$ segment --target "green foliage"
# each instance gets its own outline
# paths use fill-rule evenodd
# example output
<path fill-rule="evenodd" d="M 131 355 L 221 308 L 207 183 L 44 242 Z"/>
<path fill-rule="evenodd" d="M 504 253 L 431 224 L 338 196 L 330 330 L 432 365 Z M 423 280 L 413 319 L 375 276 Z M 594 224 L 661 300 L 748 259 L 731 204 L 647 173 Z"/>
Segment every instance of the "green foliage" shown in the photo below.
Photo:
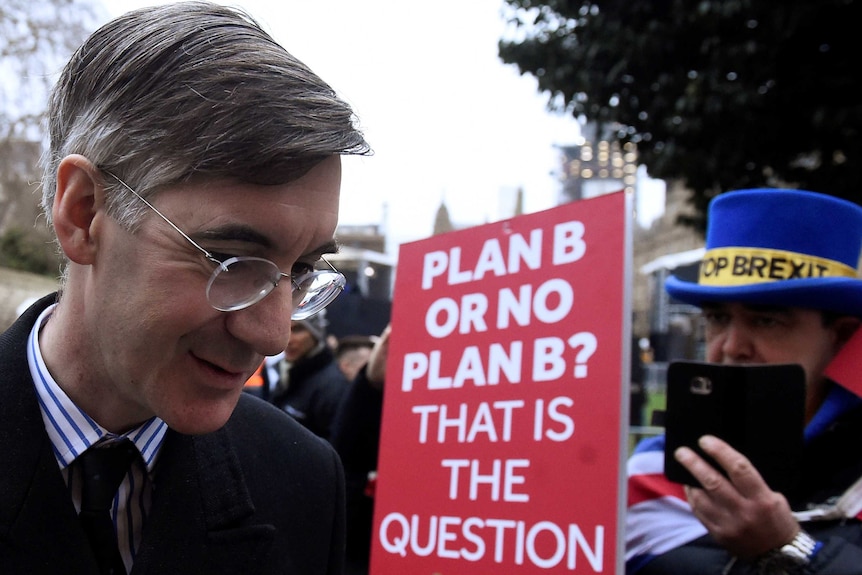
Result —
<path fill-rule="evenodd" d="M 695 193 L 693 200 L 701 215 L 711 197 L 726 190 L 782 184 L 827 193 L 862 203 L 862 76 L 858 72 L 854 46 L 862 3 L 852 0 L 603 0 L 589 1 L 545 0 L 507 0 L 514 32 L 498 44 L 501 59 L 536 77 L 540 91 L 549 93 L 552 106 L 614 130 L 620 140 L 637 142 L 641 160 L 654 178 L 683 180 Z"/>
<path fill-rule="evenodd" d="M 47 276 L 57 276 L 59 268 L 59 260 L 55 250 L 52 245 L 35 239 L 33 235 L 18 228 L 8 228 L 0 237 L 0 267 L 30 272 Z"/>

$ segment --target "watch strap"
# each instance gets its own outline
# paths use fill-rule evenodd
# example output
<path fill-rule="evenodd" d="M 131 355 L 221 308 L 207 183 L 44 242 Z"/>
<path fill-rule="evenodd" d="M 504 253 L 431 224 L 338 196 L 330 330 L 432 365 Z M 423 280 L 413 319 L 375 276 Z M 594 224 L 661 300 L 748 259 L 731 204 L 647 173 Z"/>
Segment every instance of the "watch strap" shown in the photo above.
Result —
<path fill-rule="evenodd" d="M 797 534 L 791 542 L 781 547 L 780 552 L 788 556 L 798 559 L 800 564 L 808 564 L 823 544 L 814 538 L 801 528 Z"/>
<path fill-rule="evenodd" d="M 763 575 L 769 575 L 789 573 L 794 573 L 810 563 L 823 544 L 804 531 L 800 529 L 792 541 L 763 555 L 758 562 L 759 572 Z"/>

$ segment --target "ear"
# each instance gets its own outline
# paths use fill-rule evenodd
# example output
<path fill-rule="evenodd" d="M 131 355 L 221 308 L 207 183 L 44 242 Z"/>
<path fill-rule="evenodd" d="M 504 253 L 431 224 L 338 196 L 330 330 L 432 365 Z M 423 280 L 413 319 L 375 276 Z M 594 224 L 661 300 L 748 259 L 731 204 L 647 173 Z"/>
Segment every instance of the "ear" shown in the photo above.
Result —
<path fill-rule="evenodd" d="M 104 195 L 99 171 L 86 157 L 75 154 L 63 158 L 58 166 L 56 194 L 52 208 L 52 216 L 56 235 L 65 254 L 71 261 L 84 265 L 92 263 L 97 245 L 97 216 L 102 210 L 104 203 Z"/>

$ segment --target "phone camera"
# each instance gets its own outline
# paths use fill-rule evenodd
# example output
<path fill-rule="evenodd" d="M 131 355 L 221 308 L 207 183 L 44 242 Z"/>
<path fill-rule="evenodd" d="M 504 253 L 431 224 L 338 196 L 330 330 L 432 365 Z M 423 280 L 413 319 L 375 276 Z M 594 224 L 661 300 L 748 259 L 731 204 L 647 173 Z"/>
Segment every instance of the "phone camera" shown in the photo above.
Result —
<path fill-rule="evenodd" d="M 708 395 L 712 393 L 712 381 L 707 377 L 699 376 L 691 379 L 690 385 L 690 389 L 693 394 L 704 395 Z"/>

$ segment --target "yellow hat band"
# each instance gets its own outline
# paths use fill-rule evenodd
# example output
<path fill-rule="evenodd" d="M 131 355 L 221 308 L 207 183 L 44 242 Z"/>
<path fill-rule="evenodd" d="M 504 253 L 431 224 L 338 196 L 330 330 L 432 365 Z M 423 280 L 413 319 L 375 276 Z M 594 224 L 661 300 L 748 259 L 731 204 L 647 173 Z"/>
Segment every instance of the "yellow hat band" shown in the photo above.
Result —
<path fill-rule="evenodd" d="M 700 267 L 699 284 L 713 286 L 735 286 L 795 279 L 803 279 L 833 277 L 842 277 L 857 278 L 857 271 L 844 263 L 809 255 L 786 251 L 760 248 L 730 247 L 709 250 L 705 254 Z"/>

